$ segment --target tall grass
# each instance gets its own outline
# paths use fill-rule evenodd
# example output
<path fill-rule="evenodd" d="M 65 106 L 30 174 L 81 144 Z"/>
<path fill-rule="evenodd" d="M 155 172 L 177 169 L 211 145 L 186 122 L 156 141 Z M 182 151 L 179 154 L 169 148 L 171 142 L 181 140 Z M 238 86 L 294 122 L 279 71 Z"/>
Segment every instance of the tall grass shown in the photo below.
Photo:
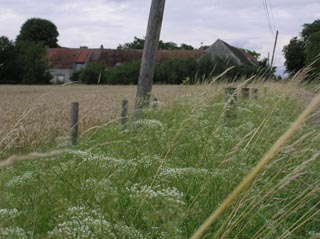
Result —
<path fill-rule="evenodd" d="M 301 113 L 301 102 L 290 94 L 297 91 L 297 83 L 279 84 L 261 83 L 253 80 L 249 83 L 259 88 L 260 96 L 258 100 L 238 100 L 237 105 L 237 117 L 226 121 L 223 117 L 225 108 L 222 95 L 224 84 L 213 83 L 205 86 L 198 86 L 199 93 L 190 92 L 178 98 L 175 103 L 156 109 L 146 110 L 146 119 L 135 122 L 124 132 L 120 132 L 120 125 L 115 122 L 91 132 L 90 137 L 80 141 L 78 146 L 55 158 L 46 158 L 20 162 L 0 170 L 0 238 L 181 238 L 190 238 L 205 220 L 223 201 L 286 131 Z M 275 156 L 256 176 L 248 189 L 241 192 L 212 226 L 208 227 L 202 238 L 317 238 L 320 234 L 320 189 L 319 134 L 312 121 L 305 122 Z"/>

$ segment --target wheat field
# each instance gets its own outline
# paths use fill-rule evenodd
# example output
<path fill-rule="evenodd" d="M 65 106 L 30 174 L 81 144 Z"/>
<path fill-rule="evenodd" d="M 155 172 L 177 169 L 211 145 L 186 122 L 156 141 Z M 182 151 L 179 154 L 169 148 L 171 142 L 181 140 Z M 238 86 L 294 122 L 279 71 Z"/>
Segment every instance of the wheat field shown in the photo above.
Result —
<path fill-rule="evenodd" d="M 27 147 L 34 147 L 41 144 L 62 144 L 66 143 L 69 134 L 70 122 L 70 108 L 71 102 L 79 102 L 80 106 L 79 113 L 79 134 L 81 135 L 87 130 L 95 126 L 99 126 L 118 119 L 120 115 L 121 102 L 124 98 L 129 100 L 129 114 L 132 113 L 136 91 L 136 86 L 99 86 L 77 85 L 39 86 L 7 85 L 1 85 L 0 90 L 0 147 L 3 151 L 24 149 Z M 202 93 L 205 86 L 173 86 L 157 85 L 153 87 L 153 93 L 152 97 L 157 97 L 160 105 L 170 104 L 183 95 Z M 196 90 L 196 88 L 202 88 L 202 90 Z"/>

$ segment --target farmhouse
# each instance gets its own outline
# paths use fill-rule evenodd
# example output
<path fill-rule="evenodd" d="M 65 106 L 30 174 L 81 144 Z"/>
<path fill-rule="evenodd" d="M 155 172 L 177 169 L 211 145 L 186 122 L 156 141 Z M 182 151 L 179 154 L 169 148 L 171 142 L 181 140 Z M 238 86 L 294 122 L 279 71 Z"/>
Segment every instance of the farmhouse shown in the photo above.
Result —
<path fill-rule="evenodd" d="M 208 55 L 209 55 L 213 58 L 218 57 L 231 59 L 239 65 L 248 65 L 257 66 L 258 62 L 256 58 L 251 55 L 251 54 L 247 53 L 241 49 L 232 46 L 222 40 L 219 39 L 204 52 Z"/>
<path fill-rule="evenodd" d="M 90 49 L 83 47 L 77 49 L 71 48 L 51 48 L 47 49 L 48 61 L 51 69 L 51 73 L 53 77 L 52 82 L 55 83 L 61 83 L 70 82 L 70 78 L 73 72 L 75 72 L 85 67 L 88 63 L 93 62 L 101 63 L 107 67 L 105 68 L 117 66 L 129 62 L 141 60 L 143 51 L 141 50 L 124 50 L 102 49 L 104 48 L 96 49 Z M 158 63 L 160 63 L 170 59 L 179 58 L 199 58 L 204 52 L 200 50 L 193 51 L 183 50 L 162 50 L 157 53 L 156 59 Z"/>
<path fill-rule="evenodd" d="M 47 49 L 48 60 L 51 71 L 53 77 L 52 82 L 55 83 L 61 83 L 70 82 L 70 79 L 73 73 L 85 67 L 89 62 L 95 62 L 103 64 L 106 68 L 120 65 L 129 62 L 141 60 L 143 51 L 141 50 L 124 50 L 104 49 L 102 45 L 100 48 L 90 49 L 86 47 L 74 48 L 51 48 Z M 172 59 L 179 58 L 192 58 L 197 59 L 206 54 L 210 56 L 214 59 L 216 57 L 230 58 L 239 65 L 257 65 L 258 63 L 254 57 L 240 49 L 232 46 L 219 39 L 215 43 L 206 50 L 201 49 L 197 50 L 161 50 L 157 52 L 156 60 L 159 63 Z"/>

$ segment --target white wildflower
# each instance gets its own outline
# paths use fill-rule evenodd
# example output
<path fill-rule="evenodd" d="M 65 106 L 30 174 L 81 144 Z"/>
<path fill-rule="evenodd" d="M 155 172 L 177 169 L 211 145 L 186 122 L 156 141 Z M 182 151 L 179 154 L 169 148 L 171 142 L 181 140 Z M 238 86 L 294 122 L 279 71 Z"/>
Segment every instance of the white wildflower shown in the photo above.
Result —
<path fill-rule="evenodd" d="M 60 217 L 60 218 L 65 220 L 63 222 L 58 224 L 53 230 L 48 233 L 51 238 L 77 239 L 90 239 L 101 238 L 114 239 L 116 238 L 112 231 L 110 223 L 104 219 L 103 215 L 95 210 L 89 210 L 84 207 L 72 207 L 67 210 L 66 214 Z"/>
<path fill-rule="evenodd" d="M 28 239 L 27 234 L 24 229 L 23 229 L 19 227 L 9 227 L 1 228 L 0 226 L 0 239 Z"/>
<path fill-rule="evenodd" d="M 80 164 L 80 165 L 88 161 L 101 162 L 105 162 L 112 163 L 116 165 L 124 165 L 132 163 L 128 160 L 114 158 L 102 155 L 92 153 L 85 151 L 78 150 L 74 150 L 70 152 L 74 155 L 81 157 L 83 160 Z"/>
<path fill-rule="evenodd" d="M 95 178 L 89 178 L 83 182 L 81 186 L 81 188 L 83 191 L 90 190 L 96 187 L 97 181 Z"/>
<path fill-rule="evenodd" d="M 117 235 L 117 238 L 122 238 L 139 239 L 144 239 L 145 237 L 137 230 L 135 228 L 129 227 L 127 225 L 118 223 L 120 224 L 115 224 L 114 227 L 115 230 Z"/>
<path fill-rule="evenodd" d="M 163 123 L 157 120 L 153 119 L 140 119 L 142 120 L 135 121 L 134 124 L 137 125 L 141 125 L 146 126 L 152 128 L 159 128 L 163 127 Z"/>
<path fill-rule="evenodd" d="M 176 177 L 195 176 L 201 176 L 209 174 L 209 172 L 207 169 L 193 168 L 167 168 L 160 172 L 159 176 L 161 177 L 165 177 L 169 176 Z"/>
<path fill-rule="evenodd" d="M 146 185 L 140 186 L 136 184 L 134 184 L 131 188 L 127 188 L 127 192 L 128 190 L 131 194 L 131 197 L 144 197 L 148 199 L 154 199 L 159 198 L 165 200 L 163 201 L 172 202 L 178 204 L 184 205 L 183 197 L 184 197 L 183 193 L 178 191 L 175 187 L 171 188 L 167 188 L 158 190 L 154 190 L 150 188 L 150 187 Z"/>
<path fill-rule="evenodd" d="M 238 111 L 241 112 L 248 113 L 252 114 L 250 113 L 255 113 L 253 111 L 247 108 L 243 107 L 238 107 Z"/>
<path fill-rule="evenodd" d="M 13 186 L 22 186 L 34 181 L 35 177 L 35 176 L 34 172 L 27 172 L 20 176 L 17 176 L 13 177 L 10 181 L 8 181 L 6 185 L 10 187 Z"/>
<path fill-rule="evenodd" d="M 3 208 L 5 209 L 0 209 L 0 219 L 3 220 L 11 218 L 15 218 L 16 217 L 20 214 L 19 211 L 15 208 L 12 209 L 8 208 Z"/>

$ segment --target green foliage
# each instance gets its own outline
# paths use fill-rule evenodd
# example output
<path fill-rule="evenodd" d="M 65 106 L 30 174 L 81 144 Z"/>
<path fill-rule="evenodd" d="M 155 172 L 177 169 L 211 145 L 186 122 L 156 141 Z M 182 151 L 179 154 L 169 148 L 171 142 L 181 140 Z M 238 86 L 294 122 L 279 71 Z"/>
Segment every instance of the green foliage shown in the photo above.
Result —
<path fill-rule="evenodd" d="M 154 81 L 159 83 L 172 84 L 181 84 L 187 78 L 191 79 L 189 83 L 192 83 L 197 71 L 197 64 L 195 60 L 190 58 L 180 58 L 169 60 L 161 64 L 156 67 L 155 79 Z"/>
<path fill-rule="evenodd" d="M 320 53 L 320 18 L 319 19 L 310 24 L 304 24 L 301 34 L 301 38 L 295 37 L 291 39 L 289 44 L 283 48 L 283 52 L 286 59 L 285 64 L 288 72 L 293 74 L 297 72 L 304 67 L 308 66 L 316 60 Z M 311 66 L 313 69 L 310 76 L 313 75 L 311 78 L 314 78 L 314 75 L 319 73 L 320 73 L 320 68 L 318 62 Z"/>
<path fill-rule="evenodd" d="M 105 68 L 102 64 L 96 63 L 90 63 L 84 68 L 79 71 L 79 81 L 86 84 L 99 84 L 105 82 L 106 78 Z M 74 79 L 76 76 L 77 75 L 73 75 Z"/>
<path fill-rule="evenodd" d="M 314 23 L 309 24 L 305 24 L 303 25 L 303 29 L 301 33 L 301 36 L 304 42 L 312 41 L 311 40 L 310 38 L 313 33 L 318 32 L 320 31 L 320 19 L 318 19 L 313 22 Z"/>
<path fill-rule="evenodd" d="M 260 59 L 258 58 L 262 55 L 261 54 L 253 50 L 245 49 L 240 49 L 247 53 L 251 55 L 257 59 Z"/>
<path fill-rule="evenodd" d="M 163 42 L 161 39 L 159 42 L 159 50 L 194 50 L 194 47 L 190 45 L 182 43 L 179 47 L 178 44 L 173 42 Z M 126 43 L 122 45 L 120 43 L 117 48 L 117 49 L 121 50 L 126 49 L 143 49 L 145 41 L 145 39 L 134 37 L 134 38 L 133 42 Z"/>
<path fill-rule="evenodd" d="M 111 84 L 137 84 L 138 82 L 140 69 L 141 63 L 140 61 L 133 61 L 133 62 L 114 67 L 107 70 L 106 75 L 106 79 L 104 83 Z"/>
<path fill-rule="evenodd" d="M 226 124 L 221 117 L 224 109 L 222 96 L 203 98 L 189 96 L 162 110 L 147 110 L 145 119 L 133 123 L 130 131 L 120 132 L 119 124 L 109 124 L 95 132 L 90 138 L 81 140 L 77 146 L 61 156 L 53 159 L 43 159 L 20 161 L 9 168 L 2 170 L 0 176 L 0 238 L 62 238 L 66 239 L 85 238 L 114 238 L 150 239 L 189 238 L 198 227 L 252 169 L 257 162 L 291 124 L 300 112 L 297 102 L 288 98 L 280 99 L 281 92 L 275 91 L 256 101 L 241 100 L 237 102 L 237 118 Z M 317 131 L 310 125 L 306 124 L 298 131 L 296 136 L 279 152 L 249 187 L 219 219 L 212 229 L 208 230 L 203 238 L 279 238 L 286 232 L 290 232 L 289 238 L 308 238 L 319 234 L 319 160 L 310 160 L 313 154 L 319 152 L 319 139 Z M 203 91 L 204 95 L 210 95 L 210 91 Z"/>
<path fill-rule="evenodd" d="M 275 69 L 262 64 L 258 66 L 249 66 L 245 65 L 239 66 L 234 62 L 232 60 L 218 57 L 214 59 L 207 55 L 205 55 L 198 60 L 198 61 L 192 58 L 179 58 L 168 60 L 156 66 L 154 81 L 155 83 L 166 84 L 192 84 L 202 82 L 211 78 L 211 77 L 219 75 L 231 67 L 235 67 L 225 75 L 231 79 L 236 80 L 242 77 L 249 77 L 254 75 L 270 77 L 274 76 Z M 141 62 L 139 61 L 135 61 L 130 63 L 126 63 L 118 66 L 107 69 L 101 76 L 100 84 L 137 84 L 139 77 Z M 88 67 L 80 71 L 73 74 L 72 79 L 74 81 L 80 80 L 81 82 L 89 84 L 98 84 L 97 80 L 103 68 L 102 66 L 95 63 L 92 64 Z"/>
<path fill-rule="evenodd" d="M 195 49 L 192 45 L 188 45 L 188 44 L 183 43 L 180 45 L 180 49 L 183 50 L 194 50 Z"/>
<path fill-rule="evenodd" d="M 137 38 L 135 35 L 133 42 L 126 43 L 122 45 L 120 43 L 117 48 L 118 50 L 131 49 L 143 49 L 145 40 L 140 38 Z"/>
<path fill-rule="evenodd" d="M 306 59 L 306 63 L 309 64 L 310 64 L 318 58 L 320 57 L 320 30 L 316 32 L 313 32 L 309 37 L 309 42 L 307 48 L 305 49 Z"/>
<path fill-rule="evenodd" d="M 43 46 L 53 48 L 58 47 L 57 41 L 58 42 L 57 38 L 59 35 L 57 28 L 54 23 L 50 21 L 45 19 L 35 18 L 31 18 L 26 21 L 22 26 L 19 34 L 16 41 L 19 42 L 26 42 L 41 43 Z"/>
<path fill-rule="evenodd" d="M 11 42 L 7 37 L 0 37 L 0 65 L 2 65 L 0 71 L 0 83 L 15 84 L 46 84 L 50 83 L 51 77 L 48 65 L 46 47 L 58 47 L 57 38 L 59 34 L 55 25 L 48 20 L 36 18 L 30 18 L 21 26 L 20 33 L 17 38 L 15 43 Z"/>
<path fill-rule="evenodd" d="M 14 43 L 4 36 L 1 36 L 0 39 L 0 84 L 13 84 L 18 83 L 22 80 L 21 79 L 22 70 L 18 60 L 18 53 Z"/>
<path fill-rule="evenodd" d="M 25 84 L 49 84 L 52 77 L 50 73 L 47 58 L 47 54 L 46 50 L 41 43 L 25 42 L 19 42 L 17 46 L 18 51 L 19 55 L 19 62 L 22 67 L 22 79 L 20 83 Z"/>
<path fill-rule="evenodd" d="M 304 42 L 300 40 L 296 37 L 295 37 L 291 39 L 289 44 L 283 48 L 283 52 L 286 59 L 285 64 L 287 72 L 295 73 L 301 69 L 305 66 L 305 57 L 304 48 L 305 50 Z"/>

